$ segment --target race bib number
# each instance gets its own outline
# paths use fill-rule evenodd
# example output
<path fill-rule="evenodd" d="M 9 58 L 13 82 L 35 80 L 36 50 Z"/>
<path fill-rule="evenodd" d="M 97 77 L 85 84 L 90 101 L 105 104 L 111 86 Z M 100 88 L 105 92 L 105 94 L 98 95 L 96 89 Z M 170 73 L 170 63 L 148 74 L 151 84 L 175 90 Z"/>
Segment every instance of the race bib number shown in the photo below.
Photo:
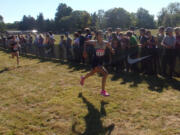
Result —
<path fill-rule="evenodd" d="M 18 45 L 16 45 L 12 48 L 16 51 L 18 50 Z"/>
<path fill-rule="evenodd" d="M 97 49 L 96 52 L 96 56 L 100 56 L 98 57 L 104 56 L 105 50 L 103 49 Z"/>

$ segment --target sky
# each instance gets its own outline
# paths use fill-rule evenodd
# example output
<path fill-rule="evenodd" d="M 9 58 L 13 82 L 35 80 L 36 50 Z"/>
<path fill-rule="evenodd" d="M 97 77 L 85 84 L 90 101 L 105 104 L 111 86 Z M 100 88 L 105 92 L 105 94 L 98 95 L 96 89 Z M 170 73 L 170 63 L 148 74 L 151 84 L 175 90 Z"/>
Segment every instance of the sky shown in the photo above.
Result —
<path fill-rule="evenodd" d="M 174 2 L 180 2 L 180 0 L 0 0 L 0 15 L 2 15 L 5 23 L 11 23 L 15 21 L 19 21 L 22 19 L 23 15 L 30 15 L 36 18 L 39 13 L 43 13 L 45 19 L 49 18 L 50 19 L 54 19 L 57 7 L 58 7 L 59 3 L 65 3 L 69 6 L 74 10 L 85 10 L 89 12 L 90 13 L 92 13 L 99 10 L 99 9 L 103 9 L 106 11 L 109 9 L 117 7 L 121 7 L 125 9 L 130 12 L 136 12 L 139 7 L 142 7 L 148 10 L 151 15 L 152 13 L 156 17 L 158 13 L 163 7 L 167 7 L 169 3 Z"/>

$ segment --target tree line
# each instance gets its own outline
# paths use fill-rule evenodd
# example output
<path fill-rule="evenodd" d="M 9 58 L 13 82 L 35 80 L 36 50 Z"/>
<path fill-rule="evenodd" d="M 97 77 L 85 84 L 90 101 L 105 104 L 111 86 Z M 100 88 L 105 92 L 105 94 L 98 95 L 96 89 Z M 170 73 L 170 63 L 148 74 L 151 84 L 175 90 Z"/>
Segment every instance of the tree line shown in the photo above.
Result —
<path fill-rule="evenodd" d="M 82 29 L 86 27 L 90 27 L 92 29 L 105 29 L 109 27 L 114 28 L 118 28 L 126 29 L 130 26 L 141 28 L 140 27 L 151 29 L 156 28 L 161 25 L 166 26 L 170 26 L 174 27 L 180 25 L 180 5 L 179 1 L 174 3 L 170 3 L 167 7 L 162 8 L 158 15 L 156 20 L 154 16 L 149 13 L 149 11 L 143 8 L 139 8 L 136 13 L 131 13 L 126 10 L 122 8 L 114 8 L 106 11 L 102 10 L 100 10 L 91 14 L 86 11 L 74 10 L 69 6 L 63 3 L 60 3 L 55 14 L 55 18 L 50 20 L 51 19 L 44 19 L 44 15 L 41 13 L 35 18 L 29 15 L 29 16 L 24 15 L 21 21 L 17 21 L 13 23 L 9 23 L 5 24 L 3 21 L 3 18 L 0 14 L 0 30 L 2 31 L 6 29 L 27 30 L 37 29 L 37 30 L 41 32 L 52 31 L 57 33 L 61 33 L 67 31 L 72 32 L 77 30 L 78 29 Z"/>

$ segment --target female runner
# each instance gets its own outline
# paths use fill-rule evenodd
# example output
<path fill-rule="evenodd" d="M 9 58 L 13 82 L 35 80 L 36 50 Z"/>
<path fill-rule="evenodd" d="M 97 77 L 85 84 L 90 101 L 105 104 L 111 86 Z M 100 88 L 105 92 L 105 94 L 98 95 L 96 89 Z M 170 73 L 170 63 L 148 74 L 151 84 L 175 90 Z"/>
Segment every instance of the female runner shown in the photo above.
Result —
<path fill-rule="evenodd" d="M 89 77 L 95 74 L 95 73 L 99 73 L 103 75 L 102 82 L 102 86 L 101 95 L 105 96 L 109 96 L 108 92 L 106 92 L 105 88 L 107 76 L 108 76 L 108 72 L 107 71 L 103 65 L 104 58 L 106 46 L 107 47 L 112 51 L 110 52 L 114 53 L 114 51 L 111 46 L 108 42 L 103 40 L 103 35 L 102 31 L 98 31 L 96 34 L 96 39 L 98 40 L 90 40 L 86 41 L 84 47 L 85 45 L 84 50 L 84 55 L 85 59 L 87 57 L 86 46 L 87 45 L 93 45 L 95 50 L 95 54 L 93 55 L 92 70 L 87 74 L 83 77 L 81 77 L 81 79 L 80 83 L 83 87 L 84 83 L 84 81 Z"/>
<path fill-rule="evenodd" d="M 19 46 L 19 45 L 17 41 L 16 36 L 12 36 L 11 38 L 10 36 L 10 48 L 12 56 L 12 58 L 16 57 L 17 59 L 17 66 L 19 66 L 19 48 L 18 50 Z"/>

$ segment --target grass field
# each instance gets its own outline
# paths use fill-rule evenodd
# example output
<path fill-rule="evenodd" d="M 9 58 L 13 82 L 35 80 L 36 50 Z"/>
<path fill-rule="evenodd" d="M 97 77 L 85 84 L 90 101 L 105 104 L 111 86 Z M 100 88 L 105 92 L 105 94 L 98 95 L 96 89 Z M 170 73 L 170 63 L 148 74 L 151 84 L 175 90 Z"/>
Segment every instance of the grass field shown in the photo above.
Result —
<path fill-rule="evenodd" d="M 180 78 L 175 78 L 172 80 L 167 80 L 161 77 L 150 76 L 150 77 L 137 74 L 123 73 L 116 75 L 110 74 L 107 83 L 107 89 L 112 96 L 106 98 L 99 95 L 101 82 L 101 78 L 97 75 L 88 79 L 84 87 L 79 86 L 79 78 L 87 72 L 89 68 L 82 65 L 78 65 L 60 61 L 49 61 L 36 59 L 32 56 L 20 58 L 21 62 L 21 66 L 17 68 L 14 66 L 16 61 L 8 57 L 11 55 L 0 50 L 0 135 L 80 135 L 105 135 L 109 134 L 114 135 L 180 135 Z"/>

